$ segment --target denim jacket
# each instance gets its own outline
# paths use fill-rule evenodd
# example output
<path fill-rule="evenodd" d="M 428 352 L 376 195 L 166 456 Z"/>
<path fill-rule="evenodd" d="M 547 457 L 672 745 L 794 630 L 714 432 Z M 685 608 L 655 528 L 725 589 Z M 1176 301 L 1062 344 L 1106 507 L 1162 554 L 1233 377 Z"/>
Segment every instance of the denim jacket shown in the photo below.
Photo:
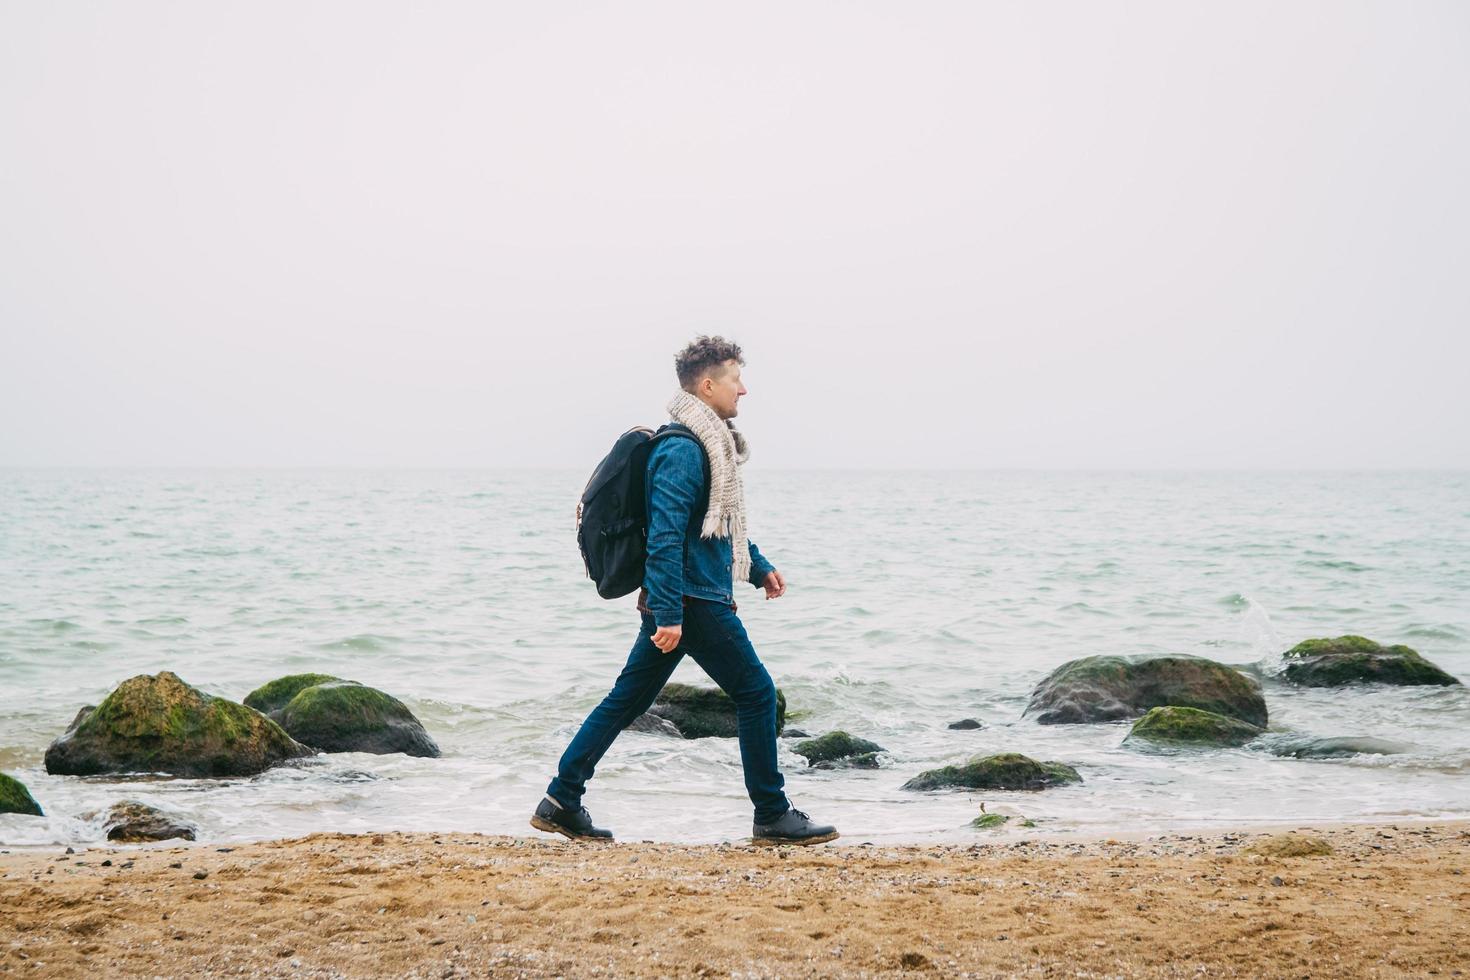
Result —
<path fill-rule="evenodd" d="M 645 482 L 648 519 L 648 531 L 644 583 L 648 605 L 657 626 L 682 625 L 684 595 L 732 604 L 732 541 L 727 537 L 701 538 L 702 514 L 696 513 L 705 496 L 704 449 L 690 438 L 664 438 L 655 445 L 648 459 Z M 751 561 L 750 583 L 759 588 L 773 567 L 762 555 L 754 543 L 746 539 Z"/>

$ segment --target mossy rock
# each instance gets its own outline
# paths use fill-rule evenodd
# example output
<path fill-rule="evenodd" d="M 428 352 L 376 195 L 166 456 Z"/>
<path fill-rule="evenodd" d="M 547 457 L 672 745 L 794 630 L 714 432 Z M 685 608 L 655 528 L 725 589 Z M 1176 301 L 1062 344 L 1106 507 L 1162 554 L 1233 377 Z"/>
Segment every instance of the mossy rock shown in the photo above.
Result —
<path fill-rule="evenodd" d="M 927 790 L 951 788 L 1005 790 L 1036 790 L 1083 781 L 1076 770 L 1060 762 L 1039 762 L 1018 753 L 1005 753 L 984 757 L 975 757 L 961 766 L 948 766 L 924 772 L 909 780 L 902 788 L 906 790 Z"/>
<path fill-rule="evenodd" d="M 280 724 L 294 739 L 323 752 L 364 752 L 378 754 L 404 753 L 413 756 L 434 758 L 440 756 L 440 749 L 419 721 L 403 703 L 382 691 L 350 681 L 336 680 L 303 688 L 279 711 Z"/>
<path fill-rule="evenodd" d="M 12 813 L 35 816 L 44 816 L 42 809 L 29 792 L 25 785 L 7 774 L 0 773 L 0 814 Z"/>
<path fill-rule="evenodd" d="M 278 720 L 279 713 L 298 694 L 307 688 L 322 684 L 341 681 L 343 679 L 330 675 L 315 673 L 301 673 L 278 678 L 258 688 L 245 697 L 243 704 Z"/>
<path fill-rule="evenodd" d="M 284 761 L 310 755 L 312 750 L 292 739 L 280 726 L 252 708 L 197 690 L 168 670 L 155 675 L 140 675 L 123 682 L 94 709 L 83 708 L 68 730 L 48 747 L 44 765 L 51 774 L 86 775 L 109 773 L 161 773 L 185 777 L 252 776 Z"/>
<path fill-rule="evenodd" d="M 1137 718 L 1152 708 L 1170 705 L 1195 708 L 1244 721 L 1261 728 L 1267 727 L 1267 708 L 1258 685 L 1236 669 L 1207 659 L 1181 655 L 1156 657 L 1094 656 L 1071 661 L 1054 670 L 1034 691 L 1025 713 L 1043 724 L 1107 722 Z"/>
<path fill-rule="evenodd" d="M 669 683 L 661 690 L 649 712 L 673 722 L 683 737 L 690 739 L 709 737 L 736 737 L 738 733 L 737 709 L 732 699 L 718 688 L 704 688 L 678 683 Z M 786 716 L 786 701 L 784 693 L 778 688 L 776 711 L 777 733 L 783 729 Z"/>
<path fill-rule="evenodd" d="M 1263 734 L 1264 730 L 1240 720 L 1193 708 L 1174 706 L 1166 706 L 1152 709 L 1134 724 L 1125 742 L 1139 741 L 1165 745 L 1229 747 L 1240 746 Z"/>
<path fill-rule="evenodd" d="M 1005 825 L 1011 818 L 1007 815 L 998 813 L 983 813 L 971 821 L 970 826 L 980 829 L 994 829 Z"/>
<path fill-rule="evenodd" d="M 180 817 L 154 806 L 135 800 L 126 800 L 113 806 L 103 820 L 107 840 L 131 843 L 178 839 L 193 841 L 197 836 L 197 827 Z"/>
<path fill-rule="evenodd" d="M 792 748 L 795 753 L 806 758 L 810 766 L 822 763 L 831 763 L 863 756 L 873 756 L 886 750 L 881 746 L 868 740 L 855 737 L 844 731 L 837 730 L 821 736 L 800 742 Z M 872 760 L 876 766 L 876 757 Z"/>
<path fill-rule="evenodd" d="M 1460 681 L 1424 658 L 1411 648 L 1401 645 L 1385 647 L 1374 641 L 1360 636 L 1347 635 L 1334 638 L 1308 639 L 1284 653 L 1285 665 L 1283 675 L 1287 681 L 1303 686 L 1332 687 L 1358 683 L 1378 683 L 1402 686 L 1436 685 L 1441 686 L 1460 685 Z"/>

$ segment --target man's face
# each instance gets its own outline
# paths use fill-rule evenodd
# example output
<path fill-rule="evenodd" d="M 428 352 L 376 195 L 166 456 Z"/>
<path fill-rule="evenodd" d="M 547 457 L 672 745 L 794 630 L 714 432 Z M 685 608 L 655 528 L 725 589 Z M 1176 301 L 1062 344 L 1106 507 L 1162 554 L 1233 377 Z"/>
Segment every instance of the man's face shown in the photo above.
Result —
<path fill-rule="evenodd" d="M 738 399 L 748 393 L 741 381 L 741 368 L 738 362 L 732 359 L 725 362 L 721 368 L 708 373 L 697 383 L 696 394 L 723 419 L 732 419 L 738 415 Z"/>

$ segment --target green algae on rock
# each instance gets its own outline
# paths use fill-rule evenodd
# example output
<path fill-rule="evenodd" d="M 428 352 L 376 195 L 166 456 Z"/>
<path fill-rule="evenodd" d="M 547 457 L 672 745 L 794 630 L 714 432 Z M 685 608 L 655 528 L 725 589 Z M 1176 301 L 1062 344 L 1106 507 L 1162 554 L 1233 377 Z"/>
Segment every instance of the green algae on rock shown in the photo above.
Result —
<path fill-rule="evenodd" d="M 703 688 L 680 683 L 669 683 L 661 690 L 649 712 L 673 722 L 684 738 L 691 739 L 709 737 L 736 737 L 738 729 L 737 709 L 733 701 L 719 688 Z M 786 716 L 786 701 L 784 693 L 777 689 L 777 733 L 783 729 Z"/>
<path fill-rule="evenodd" d="M 123 682 L 95 708 L 83 708 L 66 732 L 49 746 L 45 755 L 46 770 L 52 774 L 89 775 L 108 773 L 158 773 L 186 777 L 247 776 L 257 774 L 279 763 L 312 754 L 310 749 L 291 738 L 281 727 L 252 708 L 197 690 L 168 670 L 155 675 L 140 675 Z"/>
<path fill-rule="evenodd" d="M 970 826 L 980 829 L 992 829 L 1002 826 L 1008 822 L 1010 818 L 1008 815 L 997 813 L 982 813 L 970 822 Z"/>
<path fill-rule="evenodd" d="M 795 753 L 806 758 L 809 764 L 814 766 L 823 763 L 834 763 L 859 759 L 863 761 L 853 763 L 856 768 L 876 768 L 876 754 L 886 751 L 883 747 L 871 741 L 855 737 L 844 731 L 838 730 L 800 742 L 792 748 Z"/>
<path fill-rule="evenodd" d="M 341 681 L 343 679 L 330 675 L 315 673 L 303 673 L 281 677 L 258 688 L 247 695 L 243 701 L 245 705 L 278 720 L 279 713 L 298 694 L 307 688 L 326 683 Z"/>
<path fill-rule="evenodd" d="M 42 809 L 29 792 L 25 785 L 18 780 L 4 773 L 0 773 L 0 814 L 11 813 L 34 816 L 44 816 Z"/>
<path fill-rule="evenodd" d="M 1347 635 L 1334 638 L 1308 639 L 1283 654 L 1285 679 L 1300 686 L 1329 687 L 1358 683 L 1379 683 L 1402 686 L 1436 685 L 1441 686 L 1460 685 L 1460 681 L 1424 658 L 1411 648 L 1401 645 L 1385 647 L 1372 640 L 1357 635 Z"/>
<path fill-rule="evenodd" d="M 364 752 L 378 754 L 404 753 L 412 756 L 435 758 L 440 755 L 440 749 L 419 721 L 403 703 L 382 691 L 351 681 L 336 680 L 307 687 L 299 691 L 279 713 L 281 725 L 293 738 L 323 752 Z"/>
<path fill-rule="evenodd" d="M 1237 719 L 1193 708 L 1176 706 L 1165 706 L 1151 709 L 1134 724 L 1124 743 L 1139 741 L 1164 745 L 1233 747 L 1242 745 L 1263 734 L 1263 729 Z"/>
<path fill-rule="evenodd" d="M 1267 707 L 1258 685 L 1236 669 L 1204 658 L 1181 655 L 1173 656 L 1092 656 L 1071 661 L 1054 670 L 1034 691 L 1025 714 L 1035 714 L 1040 724 L 1107 722 L 1139 717 L 1151 708 L 1170 705 L 1196 708 L 1239 719 L 1262 728 L 1267 727 Z"/>
<path fill-rule="evenodd" d="M 960 766 L 948 766 L 924 772 L 906 782 L 902 788 L 906 790 L 926 790 L 952 788 L 1006 790 L 1036 790 L 1083 781 L 1077 771 L 1070 766 L 1057 762 L 1039 762 L 1018 753 L 1006 753 L 982 757 L 977 756 Z"/>

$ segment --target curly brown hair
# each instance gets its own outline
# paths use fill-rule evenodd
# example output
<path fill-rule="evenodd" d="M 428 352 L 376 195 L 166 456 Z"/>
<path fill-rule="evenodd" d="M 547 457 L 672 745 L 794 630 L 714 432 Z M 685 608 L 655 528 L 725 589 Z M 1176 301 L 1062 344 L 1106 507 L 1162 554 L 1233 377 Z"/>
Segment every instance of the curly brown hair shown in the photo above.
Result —
<path fill-rule="evenodd" d="M 721 369 L 726 361 L 734 360 L 741 365 L 745 364 L 740 346 L 719 336 L 702 335 L 697 337 L 675 356 L 675 369 L 681 387 L 688 391 L 707 372 Z"/>

